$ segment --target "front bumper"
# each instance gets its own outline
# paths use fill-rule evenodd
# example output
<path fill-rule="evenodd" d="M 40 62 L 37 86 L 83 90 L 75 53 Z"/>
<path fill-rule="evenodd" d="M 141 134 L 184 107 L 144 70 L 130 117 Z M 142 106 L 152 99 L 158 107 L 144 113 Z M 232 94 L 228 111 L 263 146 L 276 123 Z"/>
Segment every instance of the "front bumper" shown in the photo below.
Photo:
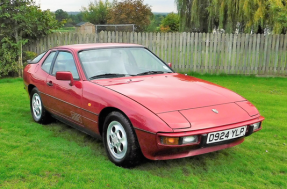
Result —
<path fill-rule="evenodd" d="M 249 135 L 262 129 L 262 125 L 258 130 L 253 131 L 251 124 L 258 122 L 261 122 L 265 119 L 262 116 L 255 119 L 239 123 L 200 130 L 179 132 L 169 133 L 160 133 L 154 134 L 145 132 L 141 130 L 136 130 L 136 131 L 142 151 L 145 157 L 152 160 L 161 160 L 176 159 L 181 158 L 203 154 L 220 150 L 238 145 L 243 142 L 245 137 Z M 245 136 L 243 137 L 233 139 L 216 143 L 206 144 L 207 134 L 213 132 L 221 131 L 235 128 L 239 127 L 247 125 L 247 130 Z M 199 135 L 199 142 L 196 144 L 174 145 L 165 145 L 160 142 L 160 136 L 177 137 L 190 136 L 192 135 Z"/>

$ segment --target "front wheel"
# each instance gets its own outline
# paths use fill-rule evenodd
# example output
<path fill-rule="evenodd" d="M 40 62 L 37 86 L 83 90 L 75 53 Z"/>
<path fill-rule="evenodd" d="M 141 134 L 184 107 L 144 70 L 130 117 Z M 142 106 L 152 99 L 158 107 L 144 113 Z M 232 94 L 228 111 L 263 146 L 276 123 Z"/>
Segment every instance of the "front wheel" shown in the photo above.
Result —
<path fill-rule="evenodd" d="M 32 116 L 35 122 L 44 124 L 50 122 L 51 120 L 50 114 L 46 111 L 43 105 L 40 95 L 40 93 L 37 88 L 33 88 L 30 94 L 30 107 Z"/>
<path fill-rule="evenodd" d="M 126 167 L 130 167 L 134 166 L 140 162 L 141 158 L 141 153 L 137 138 L 133 129 L 128 119 L 124 115 L 119 112 L 114 111 L 110 113 L 107 117 L 104 124 L 104 129 L 103 138 L 106 151 L 109 158 L 113 163 L 119 166 Z"/>

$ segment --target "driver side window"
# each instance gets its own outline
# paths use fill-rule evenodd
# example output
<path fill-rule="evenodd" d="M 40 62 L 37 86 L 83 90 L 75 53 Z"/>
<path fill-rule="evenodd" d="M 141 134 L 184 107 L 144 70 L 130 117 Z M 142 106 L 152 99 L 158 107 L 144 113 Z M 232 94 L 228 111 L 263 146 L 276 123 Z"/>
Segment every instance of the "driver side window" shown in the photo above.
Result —
<path fill-rule="evenodd" d="M 78 71 L 77 70 L 72 54 L 68 52 L 59 52 L 55 61 L 54 67 L 52 73 L 52 75 L 56 75 L 56 72 L 63 71 L 67 72 L 71 72 L 73 76 L 74 79 L 79 79 Z"/>

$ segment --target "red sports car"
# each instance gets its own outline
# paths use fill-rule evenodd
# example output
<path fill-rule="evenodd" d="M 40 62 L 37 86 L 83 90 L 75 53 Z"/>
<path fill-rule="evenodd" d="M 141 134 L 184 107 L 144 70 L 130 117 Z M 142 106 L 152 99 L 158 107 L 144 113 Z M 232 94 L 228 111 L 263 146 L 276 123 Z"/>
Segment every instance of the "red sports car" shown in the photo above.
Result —
<path fill-rule="evenodd" d="M 118 166 L 133 166 L 139 162 L 142 156 L 152 160 L 162 160 L 180 158 L 202 154 L 228 148 L 242 143 L 245 137 L 262 129 L 261 124 L 264 119 L 253 105 L 241 96 L 225 88 L 194 77 L 176 73 L 172 70 L 171 65 L 165 63 L 145 47 L 133 44 L 80 44 L 56 47 L 45 52 L 28 63 L 24 70 L 24 86 L 30 97 L 31 112 L 34 120 L 39 123 L 47 123 L 53 117 L 94 137 L 101 137 L 110 160 Z"/>

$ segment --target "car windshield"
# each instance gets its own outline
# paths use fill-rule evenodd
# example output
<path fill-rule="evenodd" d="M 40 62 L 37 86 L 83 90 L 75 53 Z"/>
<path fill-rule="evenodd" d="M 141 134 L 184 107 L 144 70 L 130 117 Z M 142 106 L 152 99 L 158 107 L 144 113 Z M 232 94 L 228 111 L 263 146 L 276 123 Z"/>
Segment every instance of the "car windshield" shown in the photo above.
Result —
<path fill-rule="evenodd" d="M 172 73 L 173 71 L 165 64 L 158 58 L 145 48 L 111 48 L 107 49 L 98 49 L 86 50 L 79 52 L 79 57 L 83 66 L 84 71 L 89 79 L 96 79 L 111 78 L 131 76 L 144 75 L 155 74 Z"/>

